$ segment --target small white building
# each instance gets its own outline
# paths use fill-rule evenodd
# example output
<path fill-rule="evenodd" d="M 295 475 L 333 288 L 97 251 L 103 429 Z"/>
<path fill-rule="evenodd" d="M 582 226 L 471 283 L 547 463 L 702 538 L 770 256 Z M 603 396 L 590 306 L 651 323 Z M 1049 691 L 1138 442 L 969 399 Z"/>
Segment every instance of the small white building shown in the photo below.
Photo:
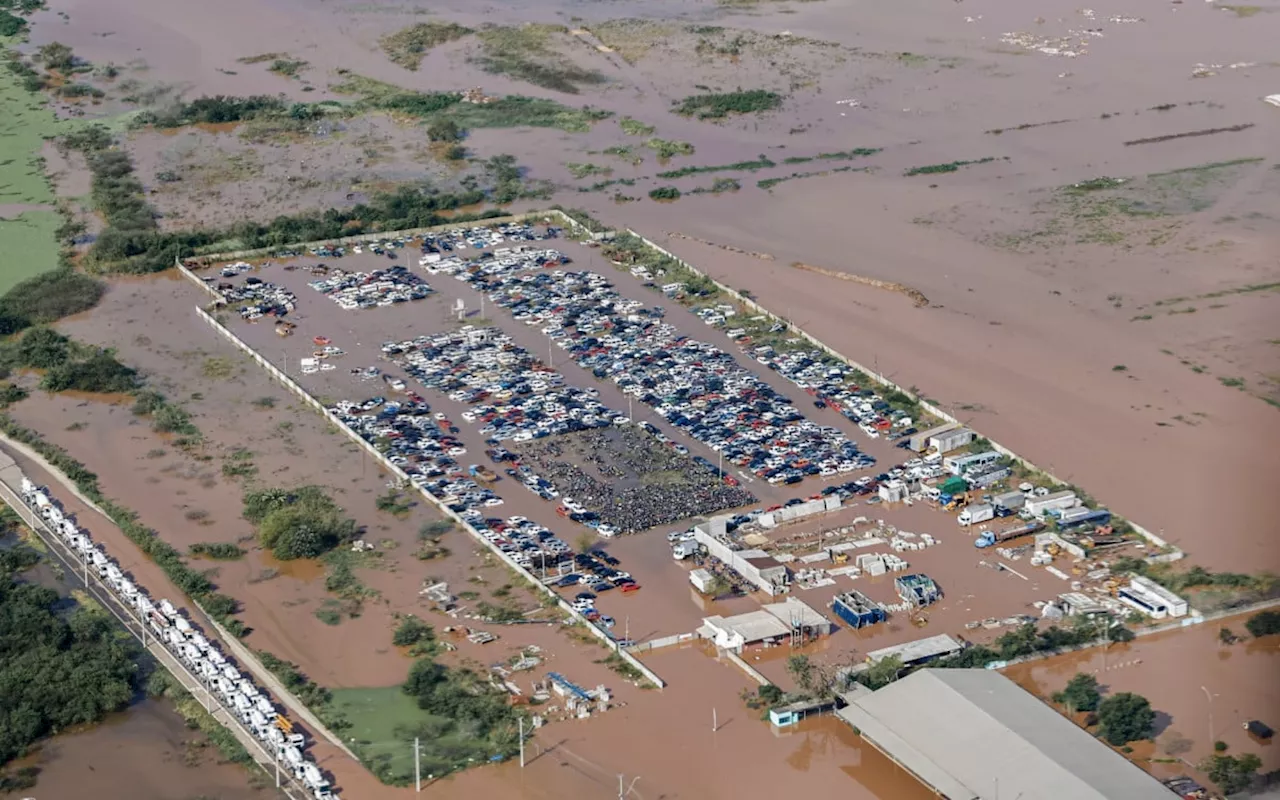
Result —
<path fill-rule="evenodd" d="M 700 592 L 705 594 L 709 592 L 716 579 L 711 572 L 703 568 L 699 568 L 691 571 L 689 575 L 689 579 L 694 588 Z"/>
<path fill-rule="evenodd" d="M 796 598 L 789 597 L 782 602 L 765 605 L 759 610 L 730 617 L 715 616 L 704 618 L 702 626 L 698 630 L 698 635 L 713 641 L 718 648 L 738 652 L 748 645 L 766 642 L 780 642 L 790 637 L 794 631 L 812 635 L 829 635 L 833 629 L 832 623 L 819 612 Z"/>
<path fill-rule="evenodd" d="M 879 485 L 878 494 L 882 501 L 888 503 L 895 503 L 902 502 L 908 497 L 908 490 L 907 486 L 903 481 L 894 479 L 885 482 Z"/>

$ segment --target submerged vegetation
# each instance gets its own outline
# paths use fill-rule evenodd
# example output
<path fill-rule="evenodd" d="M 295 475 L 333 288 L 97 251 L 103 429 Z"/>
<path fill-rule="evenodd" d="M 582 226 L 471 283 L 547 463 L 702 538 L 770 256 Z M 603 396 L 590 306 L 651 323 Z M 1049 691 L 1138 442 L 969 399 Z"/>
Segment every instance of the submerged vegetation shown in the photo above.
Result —
<path fill-rule="evenodd" d="M 747 114 L 774 110 L 780 107 L 783 99 L 781 95 L 771 91 L 757 89 L 722 93 L 711 93 L 688 96 L 674 105 L 673 112 L 685 116 L 695 116 L 699 119 L 721 119 L 733 114 Z"/>
<path fill-rule="evenodd" d="M 137 684 L 136 649 L 131 639 L 119 635 L 103 612 L 79 606 L 68 615 L 59 610 L 63 602 L 54 590 L 17 580 L 18 573 L 35 563 L 34 552 L 22 548 L 0 549 L 0 699 L 0 766 L 25 754 L 34 742 L 72 726 L 96 722 L 129 704 Z"/>
<path fill-rule="evenodd" d="M 292 490 L 270 489 L 251 492 L 245 495 L 243 517 L 257 526 L 259 541 L 278 559 L 316 558 L 337 547 L 354 539 L 357 532 L 356 523 L 345 514 L 320 486 L 304 486 Z"/>
<path fill-rule="evenodd" d="M 478 66 L 490 73 L 499 74 L 544 88 L 568 94 L 577 94 L 583 86 L 598 85 L 606 82 L 605 76 L 598 71 L 582 68 L 563 55 L 568 29 L 563 26 L 535 23 L 518 26 L 491 26 L 483 28 L 477 35 L 481 43 L 481 53 L 473 59 Z"/>
<path fill-rule="evenodd" d="M 395 63 L 407 69 L 416 71 L 427 52 L 436 47 L 472 34 L 473 30 L 458 24 L 433 21 L 413 25 L 381 38 L 380 44 L 384 52 Z"/>

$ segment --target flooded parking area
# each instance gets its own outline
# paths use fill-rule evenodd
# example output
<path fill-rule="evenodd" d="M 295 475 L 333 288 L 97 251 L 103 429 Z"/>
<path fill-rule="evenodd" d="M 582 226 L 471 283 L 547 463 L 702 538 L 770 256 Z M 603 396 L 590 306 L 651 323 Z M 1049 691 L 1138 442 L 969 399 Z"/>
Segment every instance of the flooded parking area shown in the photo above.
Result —
<path fill-rule="evenodd" d="M 833 598 L 852 589 L 890 614 L 886 624 L 839 632 L 817 649 L 823 658 L 855 663 L 871 651 L 944 632 L 980 643 L 1040 615 L 1063 594 L 1101 586 L 1106 563 L 1127 541 L 1114 536 L 1102 561 L 1073 565 L 1053 540 L 1031 537 L 1045 526 L 1027 513 L 999 519 L 1050 493 L 1048 489 L 998 492 L 1018 482 L 974 434 L 958 427 L 929 461 L 905 448 L 909 436 L 929 424 L 850 382 L 853 375 L 823 354 L 777 338 L 765 317 L 747 317 L 739 307 L 690 303 L 686 286 L 643 265 L 620 269 L 606 261 L 619 256 L 557 236 L 558 229 L 530 227 L 555 247 L 508 246 L 501 233 L 479 227 L 442 241 L 390 240 L 358 252 L 319 251 L 258 264 L 219 287 L 235 294 L 249 279 L 289 299 L 285 308 L 240 303 L 235 333 L 334 408 L 429 491 L 620 640 L 640 642 L 697 631 L 705 617 L 750 611 L 768 596 L 709 598 L 690 585 L 690 573 L 706 555 L 684 561 L 672 554 L 672 538 L 726 505 L 707 502 L 701 516 L 670 514 L 642 519 L 626 511 L 629 487 L 647 480 L 626 471 L 627 458 L 651 446 L 673 459 L 661 476 L 693 466 L 720 488 L 740 490 L 733 535 L 787 564 L 791 594 L 831 618 Z M 403 261 L 432 280 L 431 294 L 338 310 L 304 286 L 315 275 L 366 274 Z M 916 574 L 940 588 L 939 599 L 921 608 L 911 604 L 896 578 Z M 771 680 L 788 683 L 781 660 L 753 653 Z M 787 520 L 788 508 L 817 500 L 835 509 Z M 1073 497 L 1062 505 L 1087 524 L 1094 517 Z M 625 455 L 611 452 L 621 437 L 641 438 Z M 992 511 L 994 496 L 1004 496 L 1008 509 Z M 984 536 L 999 546 L 976 546 Z"/>

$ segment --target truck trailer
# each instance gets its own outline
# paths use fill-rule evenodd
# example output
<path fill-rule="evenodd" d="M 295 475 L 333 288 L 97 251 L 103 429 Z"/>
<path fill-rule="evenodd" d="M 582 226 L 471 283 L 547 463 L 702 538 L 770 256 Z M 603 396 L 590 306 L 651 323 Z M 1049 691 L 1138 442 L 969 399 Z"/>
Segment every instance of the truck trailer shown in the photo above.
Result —
<path fill-rule="evenodd" d="M 991 503 L 998 508 L 1002 508 L 1011 511 L 1016 511 L 1022 508 L 1026 500 L 1026 496 L 1020 491 L 1010 491 L 995 496 Z"/>
<path fill-rule="evenodd" d="M 994 508 L 991 504 L 986 503 L 970 505 L 961 511 L 957 518 L 958 523 L 963 526 L 966 526 L 990 520 L 995 517 Z"/>

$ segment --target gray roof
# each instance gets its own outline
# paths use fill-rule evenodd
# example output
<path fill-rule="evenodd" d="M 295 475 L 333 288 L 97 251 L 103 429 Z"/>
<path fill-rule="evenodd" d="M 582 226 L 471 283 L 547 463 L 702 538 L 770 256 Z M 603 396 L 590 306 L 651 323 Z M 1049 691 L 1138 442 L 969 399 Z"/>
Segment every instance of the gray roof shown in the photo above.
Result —
<path fill-rule="evenodd" d="M 852 703 L 837 713 L 861 731 L 861 735 L 950 800 L 995 800 L 999 797 L 1026 800 L 1172 800 L 1173 796 L 1161 783 L 999 673 L 981 669 L 925 669 L 914 673 Z"/>

